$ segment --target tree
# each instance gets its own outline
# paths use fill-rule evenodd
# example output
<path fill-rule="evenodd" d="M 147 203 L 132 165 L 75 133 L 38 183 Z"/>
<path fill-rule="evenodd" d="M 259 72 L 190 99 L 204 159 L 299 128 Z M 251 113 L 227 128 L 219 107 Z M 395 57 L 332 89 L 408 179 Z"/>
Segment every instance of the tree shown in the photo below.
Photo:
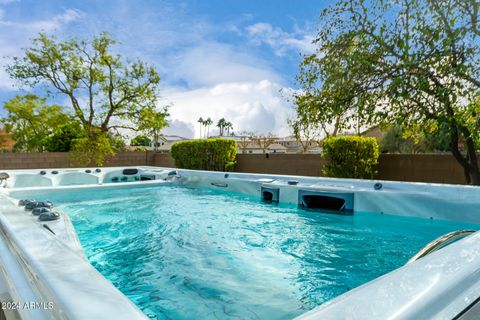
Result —
<path fill-rule="evenodd" d="M 209 133 L 210 124 L 211 126 L 213 123 L 212 119 L 209 116 L 205 121 L 205 123 L 204 121 L 207 130 L 206 131 L 206 136 L 208 139 Z"/>
<path fill-rule="evenodd" d="M 293 131 L 293 135 L 298 143 L 300 144 L 303 153 L 306 153 L 311 146 L 316 143 L 319 144 L 321 139 L 322 133 L 319 123 L 310 119 L 308 112 L 305 112 L 305 110 L 297 109 L 297 118 L 288 122 Z M 336 132 L 331 135 L 332 136 L 336 136 Z M 327 132 L 326 136 L 330 136 Z"/>
<path fill-rule="evenodd" d="M 425 143 L 423 136 L 416 139 L 405 135 L 404 129 L 400 126 L 396 126 L 394 127 L 388 128 L 383 136 L 379 141 L 379 148 L 382 153 L 404 153 L 402 154 L 419 153 L 429 151 Z"/>
<path fill-rule="evenodd" d="M 227 122 L 225 119 L 226 118 L 222 118 L 217 122 L 217 126 L 219 129 L 219 135 L 222 136 L 223 136 L 224 132 Z"/>
<path fill-rule="evenodd" d="M 263 153 L 266 153 L 266 151 L 270 145 L 272 145 L 277 139 L 277 137 L 270 133 L 265 135 L 260 135 L 253 138 L 253 141 L 262 149 Z"/>
<path fill-rule="evenodd" d="M 147 136 L 143 135 L 138 135 L 132 139 L 130 145 L 133 146 L 143 146 L 147 147 L 150 146 L 151 141 Z"/>
<path fill-rule="evenodd" d="M 240 138 L 239 139 L 237 142 L 237 144 L 242 153 L 246 153 L 246 150 L 251 142 L 252 142 L 252 136 L 253 138 L 255 134 L 251 132 L 247 131 L 243 131 L 239 133 Z"/>
<path fill-rule="evenodd" d="M 46 151 L 51 152 L 68 152 L 72 150 L 75 140 L 83 137 L 83 132 L 81 128 L 81 124 L 77 121 L 73 120 L 72 121 L 59 125 L 58 127 L 53 129 L 53 133 L 43 139 L 42 143 Z"/>
<path fill-rule="evenodd" d="M 402 126 L 406 131 L 431 134 L 445 127 L 448 133 L 451 152 L 464 170 L 467 183 L 480 185 L 480 172 L 476 153 L 480 140 L 480 76 L 480 58 L 478 18 L 479 4 L 475 1 L 451 0 L 397 0 L 393 1 L 339 0 L 336 4 L 324 10 L 321 15 L 321 25 L 315 43 L 319 46 L 315 54 L 304 59 L 315 60 L 319 70 L 299 70 L 312 79 L 325 83 L 333 82 L 337 88 L 335 98 L 327 101 L 346 101 L 361 121 Z M 329 87 L 319 83 L 312 94 L 315 98 L 320 93 L 329 96 Z M 327 71 L 336 66 L 340 66 L 340 77 Z"/>
<path fill-rule="evenodd" d="M 107 136 L 106 136 L 112 149 L 115 152 L 113 153 L 126 151 L 126 144 L 125 140 L 121 134 L 117 133 L 108 133 Z"/>
<path fill-rule="evenodd" d="M 394 126 L 396 127 L 384 128 L 383 131 L 383 135 L 379 140 L 379 145 L 381 153 L 415 153 L 438 152 L 442 152 L 449 151 L 448 131 L 440 129 L 431 134 L 426 135 L 425 133 L 419 132 L 414 135 L 410 132 L 406 131 L 400 126 Z"/>
<path fill-rule="evenodd" d="M 294 132 L 304 129 L 311 132 L 316 131 L 326 137 L 335 136 L 340 132 L 355 129 L 359 133 L 362 124 L 367 124 L 370 119 L 366 117 L 360 118 L 365 113 L 359 112 L 371 102 L 372 97 L 366 93 L 359 94 L 358 85 L 351 75 L 352 69 L 342 61 L 355 54 L 355 41 L 351 39 L 350 43 L 343 44 L 341 56 L 326 56 L 314 54 L 305 57 L 300 65 L 300 71 L 296 79 L 302 89 L 293 94 L 293 100 L 298 118 L 292 122 Z"/>
<path fill-rule="evenodd" d="M 230 122 L 225 122 L 224 127 L 225 130 L 226 128 L 227 132 L 227 136 L 231 135 L 230 134 L 230 130 L 233 130 L 233 124 Z"/>
<path fill-rule="evenodd" d="M 111 157 L 115 155 L 115 151 L 114 150 L 107 134 L 100 132 L 96 132 L 94 135 L 94 139 L 87 137 L 83 137 L 75 140 L 73 144 L 72 150 L 70 154 L 70 157 L 75 165 L 84 166 L 103 166 Z"/>
<path fill-rule="evenodd" d="M 18 95 L 5 103 L 4 108 L 7 112 L 6 116 L 2 121 L 5 127 L 6 131 L 10 133 L 12 137 L 16 142 L 13 150 L 20 151 L 27 151 L 40 152 L 45 151 L 44 140 L 51 134 L 57 130 L 63 125 L 70 122 L 70 117 L 63 112 L 61 106 L 57 105 L 47 105 L 46 100 L 32 94 L 28 94 L 23 96 Z"/>
<path fill-rule="evenodd" d="M 125 61 L 120 55 L 113 53 L 113 46 L 117 43 L 107 33 L 103 33 L 89 41 L 80 41 L 76 39 L 61 41 L 52 36 L 41 34 L 33 40 L 32 46 L 26 50 L 23 56 L 14 58 L 11 64 L 7 65 L 7 70 L 11 77 L 28 86 L 45 88 L 49 92 L 63 95 L 68 98 L 75 117 L 81 124 L 87 138 L 81 143 L 87 143 L 88 139 L 95 145 L 102 143 L 111 143 L 108 139 L 108 133 L 120 129 L 127 129 L 138 130 L 130 124 L 146 111 L 154 109 L 159 97 L 159 88 L 160 78 L 156 69 L 140 60 L 132 62 Z M 109 152 L 112 146 L 105 146 L 99 149 Z M 78 149 L 90 148 L 86 145 Z M 95 159 L 100 159 L 94 154 Z"/>
<path fill-rule="evenodd" d="M 138 122 L 138 130 L 145 132 L 150 136 L 154 144 L 154 150 L 158 152 L 158 142 L 161 134 L 161 130 L 168 125 L 166 118 L 168 116 L 167 107 L 160 111 L 158 111 L 153 108 L 147 108 L 140 111 L 140 116 Z"/>
<path fill-rule="evenodd" d="M 200 124 L 200 136 L 198 137 L 202 138 L 202 128 L 204 125 L 205 120 L 201 117 L 200 117 L 197 122 Z"/>

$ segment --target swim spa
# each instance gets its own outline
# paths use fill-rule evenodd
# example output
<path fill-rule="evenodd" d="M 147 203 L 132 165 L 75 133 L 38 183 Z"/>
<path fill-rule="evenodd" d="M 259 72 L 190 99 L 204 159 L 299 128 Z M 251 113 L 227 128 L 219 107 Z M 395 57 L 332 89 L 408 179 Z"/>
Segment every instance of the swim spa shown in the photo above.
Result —
<path fill-rule="evenodd" d="M 13 301 L 54 301 L 56 308 L 49 310 L 17 310 L 23 318 L 33 318 L 29 312 L 43 313 L 46 318 L 53 313 L 54 317 L 127 319 L 147 317 L 156 319 L 229 318 L 263 319 L 318 318 L 419 318 L 439 317 L 452 318 L 473 305 L 479 294 L 479 236 L 475 233 L 410 264 L 405 265 L 417 251 L 436 238 L 452 231 L 479 229 L 479 189 L 471 187 L 352 180 L 203 172 L 164 168 L 126 168 L 78 169 L 76 173 L 94 175 L 98 181 L 92 185 L 90 178 L 63 185 L 57 177 L 67 172 L 9 171 L 10 178 L 2 193 L 1 213 L 3 254 L 11 253 L 11 266 L 3 262 L 3 296 Z M 51 200 L 63 218 L 43 224 L 17 204 L 18 199 Z M 48 185 L 15 187 L 16 174 L 51 179 Z M 30 284 L 31 290 L 21 285 L 22 276 Z M 14 274 L 13 262 L 18 262 L 18 274 Z M 81 308 L 86 304 L 93 308 Z"/>

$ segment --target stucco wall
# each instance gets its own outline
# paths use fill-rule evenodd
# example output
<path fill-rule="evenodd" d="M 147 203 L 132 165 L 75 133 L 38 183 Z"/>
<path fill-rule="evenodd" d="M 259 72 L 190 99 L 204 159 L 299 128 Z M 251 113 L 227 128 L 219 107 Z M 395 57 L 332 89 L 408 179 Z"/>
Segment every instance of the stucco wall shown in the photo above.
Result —
<path fill-rule="evenodd" d="M 420 154 L 414 155 L 398 154 L 382 154 L 379 160 L 379 179 L 388 180 L 451 183 L 464 183 L 463 171 L 461 167 L 450 154 Z M 322 167 L 325 162 L 318 154 L 240 154 L 236 157 L 238 162 L 236 172 L 264 173 L 313 176 L 322 176 Z M 70 167 L 69 153 L 0 153 L 0 169 L 25 169 Z M 104 166 L 130 166 L 151 165 L 167 167 L 174 167 L 173 160 L 169 154 L 148 152 L 125 152 L 119 154 Z"/>
<path fill-rule="evenodd" d="M 62 168 L 71 167 L 71 163 L 69 153 L 61 152 L 48 152 L 43 153 L 0 153 L 0 169 L 26 169 L 49 168 Z M 121 152 L 114 157 L 104 166 L 130 166 L 152 164 L 153 162 L 154 154 L 149 152 Z"/>

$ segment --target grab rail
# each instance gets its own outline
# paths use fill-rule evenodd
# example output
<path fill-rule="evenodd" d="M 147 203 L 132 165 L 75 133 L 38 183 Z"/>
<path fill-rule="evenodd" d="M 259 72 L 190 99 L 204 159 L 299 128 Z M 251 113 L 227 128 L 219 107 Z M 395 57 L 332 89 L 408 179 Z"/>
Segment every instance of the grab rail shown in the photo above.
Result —
<path fill-rule="evenodd" d="M 477 232 L 474 230 L 458 230 L 446 234 L 432 241 L 425 246 L 412 257 L 406 264 L 408 264 L 426 256 L 427 255 L 444 247 L 471 234 Z"/>

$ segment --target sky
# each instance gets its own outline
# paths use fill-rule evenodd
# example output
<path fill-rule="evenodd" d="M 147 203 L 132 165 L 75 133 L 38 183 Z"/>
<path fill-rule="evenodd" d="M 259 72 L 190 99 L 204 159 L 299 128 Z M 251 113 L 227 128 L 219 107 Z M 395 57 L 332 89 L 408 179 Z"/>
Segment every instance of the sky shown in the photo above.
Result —
<path fill-rule="evenodd" d="M 123 55 L 131 59 L 139 58 L 156 66 L 161 76 L 161 100 L 159 106 L 170 104 L 170 126 L 164 130 L 164 134 L 175 134 L 190 138 L 199 135 L 198 117 L 211 118 L 214 122 L 223 117 L 232 123 L 235 132 L 248 131 L 260 134 L 272 133 L 283 137 L 291 132 L 286 121 L 294 116 L 294 108 L 288 100 L 288 92 L 297 89 L 295 78 L 302 55 L 314 52 L 315 48 L 312 41 L 317 31 L 319 11 L 328 5 L 328 1 L 297 0 L 135 0 L 128 1 L 88 0 L 0 0 L 0 115 L 5 113 L 2 107 L 4 102 L 17 94 L 26 93 L 6 73 L 4 67 L 14 56 L 19 56 L 39 32 L 44 32 L 62 37 L 75 37 L 87 39 L 103 31 L 108 31 L 121 43 L 116 49 Z M 62 97 L 52 97 L 58 101 Z"/>

